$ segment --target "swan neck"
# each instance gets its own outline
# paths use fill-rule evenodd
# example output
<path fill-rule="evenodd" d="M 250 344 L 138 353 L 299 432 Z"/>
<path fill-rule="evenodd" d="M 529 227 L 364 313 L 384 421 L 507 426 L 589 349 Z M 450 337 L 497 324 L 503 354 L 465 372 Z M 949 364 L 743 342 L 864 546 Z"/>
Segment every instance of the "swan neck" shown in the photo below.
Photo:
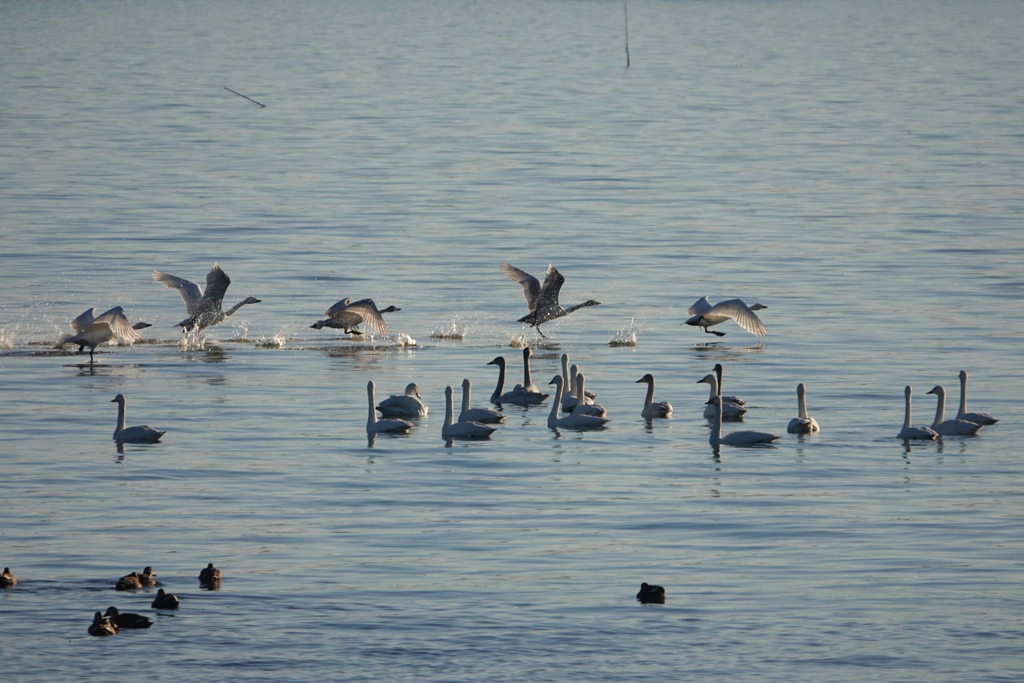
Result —
<path fill-rule="evenodd" d="M 116 433 L 124 431 L 126 427 L 126 405 L 124 401 L 120 401 L 118 404 L 118 411 L 117 426 L 115 432 Z"/>
<path fill-rule="evenodd" d="M 937 401 L 936 414 L 933 426 L 938 424 L 944 421 L 945 396 L 944 392 L 937 392 Z"/>
<path fill-rule="evenodd" d="M 713 446 L 720 445 L 722 428 L 723 407 L 720 400 L 714 404 L 716 408 L 716 412 L 713 430 L 712 432 L 710 441 Z"/>
<path fill-rule="evenodd" d="M 446 412 L 444 426 L 446 428 L 452 426 L 453 422 L 453 400 L 451 387 L 449 387 L 446 392 Z"/>
<path fill-rule="evenodd" d="M 960 400 L 958 416 L 965 414 L 967 412 L 966 408 L 967 374 L 961 374 L 960 379 L 961 390 L 960 393 Z"/>
<path fill-rule="evenodd" d="M 911 395 L 908 391 L 905 396 L 905 414 L 904 429 L 910 428 L 911 424 Z"/>
<path fill-rule="evenodd" d="M 375 401 L 373 384 L 369 383 L 367 388 L 368 398 L 368 425 L 372 425 L 376 423 Z"/>
<path fill-rule="evenodd" d="M 645 401 L 645 407 L 653 402 L 654 392 L 654 384 L 653 379 L 650 383 L 649 381 Z"/>
<path fill-rule="evenodd" d="M 562 403 L 563 391 L 563 383 L 560 378 L 557 378 L 555 382 L 555 395 L 549 415 L 548 420 L 550 426 L 558 421 L 558 412 Z"/>
<path fill-rule="evenodd" d="M 528 354 L 524 354 L 524 388 L 532 387 L 532 381 Z"/>
<path fill-rule="evenodd" d="M 709 375 L 710 379 L 709 384 L 709 400 L 713 400 L 715 398 L 719 395 L 718 385 L 716 377 L 714 373 Z"/>
<path fill-rule="evenodd" d="M 463 384 L 462 403 L 462 411 L 465 412 L 469 410 L 471 401 L 471 388 L 469 382 Z"/>
<path fill-rule="evenodd" d="M 230 317 L 232 315 L 240 308 L 248 302 L 244 300 L 234 306 L 224 313 L 224 318 Z"/>
<path fill-rule="evenodd" d="M 715 386 L 716 394 L 721 397 L 722 393 L 722 387 L 723 371 L 720 365 L 716 367 L 715 372 L 717 382 Z"/>
<path fill-rule="evenodd" d="M 505 366 L 503 362 L 498 364 L 499 370 L 498 378 L 495 390 L 492 395 L 492 399 L 498 399 L 501 397 L 505 376 Z"/>
<path fill-rule="evenodd" d="M 798 393 L 798 417 L 802 419 L 806 419 L 809 417 L 807 412 L 805 395 L 803 391 Z"/>
<path fill-rule="evenodd" d="M 568 384 L 570 382 L 569 378 L 568 355 L 564 353 L 561 358 L 561 363 L 562 375 L 563 383 Z"/>

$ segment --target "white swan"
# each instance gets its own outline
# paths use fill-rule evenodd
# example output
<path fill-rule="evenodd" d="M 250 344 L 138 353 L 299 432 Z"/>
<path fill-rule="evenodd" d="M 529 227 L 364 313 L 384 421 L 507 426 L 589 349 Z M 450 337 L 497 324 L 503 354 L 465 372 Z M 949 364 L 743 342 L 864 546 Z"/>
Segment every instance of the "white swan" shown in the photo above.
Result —
<path fill-rule="evenodd" d="M 498 404 L 507 403 L 524 406 L 540 404 L 548 398 L 549 394 L 541 393 L 527 392 L 522 390 L 522 385 L 516 385 L 512 391 L 502 393 L 504 382 L 506 365 L 504 357 L 499 356 L 487 364 L 499 365 L 499 373 L 498 382 L 490 400 L 494 403 Z"/>
<path fill-rule="evenodd" d="M 368 405 L 369 403 L 368 417 L 366 429 L 368 434 L 374 434 L 384 432 L 408 432 L 414 425 L 406 420 L 398 419 L 384 419 L 378 420 L 374 406 L 375 402 L 375 386 L 373 381 L 367 382 Z"/>
<path fill-rule="evenodd" d="M 798 409 L 798 417 L 792 419 L 787 428 L 787 433 L 806 434 L 817 433 L 820 429 L 819 425 L 815 418 L 809 416 L 807 411 L 805 394 L 806 390 L 804 382 L 797 385 Z"/>
<path fill-rule="evenodd" d="M 673 408 L 671 404 L 667 402 L 661 402 L 657 403 L 653 401 L 655 381 L 653 375 L 648 373 L 635 383 L 647 383 L 648 386 L 644 406 L 641 415 L 644 419 L 663 418 L 669 418 L 673 412 Z"/>
<path fill-rule="evenodd" d="M 749 308 L 741 299 L 733 299 L 711 305 L 706 295 L 693 304 L 687 311 L 687 315 L 693 316 L 683 324 L 699 327 L 707 333 L 711 333 L 720 336 L 725 336 L 725 333 L 707 329 L 731 319 L 744 329 L 758 337 L 766 335 L 766 329 L 754 311 L 768 308 L 761 304 L 756 304 Z"/>
<path fill-rule="evenodd" d="M 585 399 L 582 402 L 578 400 L 572 411 L 573 414 L 591 415 L 603 418 L 606 414 L 606 409 L 590 400 Z M 582 372 L 575 372 L 575 390 L 578 395 L 586 396 L 585 383 L 585 378 Z"/>
<path fill-rule="evenodd" d="M 749 430 L 733 432 L 723 437 L 721 433 L 722 427 L 722 410 L 717 410 L 715 420 L 709 441 L 711 445 L 716 447 L 721 444 L 732 446 L 744 446 L 769 443 L 781 437 L 768 433 Z M 720 408 L 722 403 L 722 398 L 716 395 L 709 402 Z"/>
<path fill-rule="evenodd" d="M 710 419 L 714 419 L 719 413 L 718 405 L 712 400 L 717 397 L 722 399 L 722 407 L 723 417 L 728 418 L 741 418 L 748 411 L 745 406 L 730 402 L 726 397 L 720 397 L 718 393 L 718 381 L 717 377 L 714 373 L 710 373 L 696 383 L 708 383 L 710 386 L 709 399 L 703 412 L 704 417 Z"/>
<path fill-rule="evenodd" d="M 531 347 L 524 347 L 523 351 L 524 373 L 524 381 L 522 385 L 519 385 L 519 389 L 524 392 L 538 394 L 542 393 L 537 386 L 532 381 L 530 365 L 530 358 L 533 354 Z"/>
<path fill-rule="evenodd" d="M 570 374 L 568 359 L 569 360 L 568 354 L 562 354 L 561 359 L 561 365 L 564 393 L 562 401 L 562 412 L 571 412 L 575 406 L 577 401 L 575 393 L 575 376 L 578 372 L 578 365 L 573 365 L 573 373 Z M 587 398 L 590 403 L 597 396 L 592 392 L 587 391 Z"/>
<path fill-rule="evenodd" d="M 564 282 L 564 278 L 553 266 L 549 264 L 543 286 L 536 278 L 505 262 L 501 262 L 501 270 L 508 278 L 521 285 L 530 313 L 517 321 L 535 327 L 541 336 L 545 336 L 540 329 L 541 324 L 569 314 L 583 307 L 600 305 L 598 301 L 590 300 L 564 309 L 558 302 L 559 291 Z"/>
<path fill-rule="evenodd" d="M 930 428 L 939 435 L 959 436 L 974 435 L 981 429 L 982 425 L 958 418 L 950 420 L 944 420 L 944 413 L 946 392 L 943 386 L 938 385 L 926 393 L 937 395 L 937 406 L 935 419 Z"/>
<path fill-rule="evenodd" d="M 105 342 L 115 337 L 131 344 L 141 338 L 137 331 L 152 326 L 148 323 L 140 322 L 132 325 L 125 316 L 122 307 L 118 306 L 105 312 L 98 317 L 94 317 L 95 308 L 90 308 L 69 323 L 75 334 L 64 336 L 60 344 L 78 344 L 80 354 L 86 345 L 90 347 L 90 362 L 93 362 L 93 355 L 96 347 Z"/>
<path fill-rule="evenodd" d="M 492 409 L 482 408 L 471 408 L 471 382 L 467 377 L 462 384 L 462 409 L 458 419 L 459 422 L 471 421 L 485 423 L 500 423 L 505 421 L 505 415 Z"/>
<path fill-rule="evenodd" d="M 991 425 L 997 423 L 999 420 L 985 413 L 968 413 L 966 409 L 966 391 L 968 375 L 966 371 L 961 370 L 959 374 L 960 384 L 961 388 L 959 408 L 956 419 L 964 420 L 981 425 Z"/>
<path fill-rule="evenodd" d="M 554 429 L 560 428 L 577 431 L 600 429 L 611 420 L 607 418 L 579 413 L 573 413 L 563 418 L 558 417 L 561 396 L 563 391 L 563 383 L 561 375 L 555 375 L 552 381 L 556 387 L 556 399 L 553 403 L 547 421 L 549 428 Z"/>
<path fill-rule="evenodd" d="M 205 292 L 193 282 L 156 270 L 152 272 L 151 278 L 169 288 L 178 290 L 185 305 L 189 317 L 175 325 L 187 331 L 206 328 L 219 323 L 232 315 L 243 305 L 262 302 L 258 298 L 248 297 L 227 311 L 222 311 L 223 299 L 231 281 L 225 272 L 215 263 L 207 275 Z"/>
<path fill-rule="evenodd" d="M 905 387 L 905 418 L 903 428 L 897 438 L 905 440 L 916 439 L 935 439 L 937 435 L 935 431 L 929 428 L 919 428 L 911 426 L 911 403 L 912 389 L 909 385 Z"/>
<path fill-rule="evenodd" d="M 364 322 L 376 333 L 386 339 L 389 335 L 388 329 L 381 314 L 401 311 L 394 305 L 379 311 L 373 299 L 366 299 L 351 303 L 348 297 L 335 304 L 324 313 L 327 319 L 316 322 L 309 327 L 320 330 L 324 327 L 343 330 L 345 334 L 362 335 L 362 331 L 357 329 L 357 325 Z"/>
<path fill-rule="evenodd" d="M 113 440 L 120 444 L 125 443 L 156 443 L 167 431 L 159 431 L 148 426 L 138 426 L 126 427 L 126 399 L 122 394 L 118 394 L 111 402 L 118 403 L 118 411 L 117 426 L 113 434 Z"/>
<path fill-rule="evenodd" d="M 404 395 L 393 395 L 381 402 L 377 407 L 383 417 L 426 417 L 428 409 L 421 399 L 418 384 L 411 383 L 406 386 Z"/>
<path fill-rule="evenodd" d="M 472 421 L 453 422 L 454 409 L 453 404 L 453 389 L 449 386 L 445 389 L 446 399 L 446 413 L 445 420 L 442 430 L 442 437 L 446 439 L 463 438 L 489 438 L 497 428 L 490 425 Z"/>
<path fill-rule="evenodd" d="M 713 369 L 717 377 L 718 395 L 722 396 L 723 402 L 732 403 L 741 406 L 746 406 L 746 401 L 739 397 L 734 395 L 723 396 L 722 394 L 723 380 L 723 376 L 724 370 L 722 365 L 718 362 Z"/>

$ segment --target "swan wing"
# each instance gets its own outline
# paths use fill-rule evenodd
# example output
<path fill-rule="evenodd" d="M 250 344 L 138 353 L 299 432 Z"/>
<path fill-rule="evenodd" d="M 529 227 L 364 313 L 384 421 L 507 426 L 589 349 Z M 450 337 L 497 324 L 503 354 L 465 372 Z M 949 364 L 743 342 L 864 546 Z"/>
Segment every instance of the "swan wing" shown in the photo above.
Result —
<path fill-rule="evenodd" d="M 334 317 L 347 308 L 350 302 L 350 298 L 346 297 L 329 308 L 329 309 L 323 314 L 329 318 Z"/>
<path fill-rule="evenodd" d="M 553 265 L 549 264 L 537 307 L 543 310 L 559 307 L 558 299 L 560 290 L 564 283 L 565 279 Z"/>
<path fill-rule="evenodd" d="M 207 286 L 203 299 L 208 302 L 214 302 L 219 307 L 226 293 L 228 287 L 231 281 L 225 272 L 215 263 L 206 278 Z"/>
<path fill-rule="evenodd" d="M 70 325 L 73 331 L 77 334 L 83 332 L 94 319 L 95 308 L 90 308 L 71 321 Z"/>
<path fill-rule="evenodd" d="M 90 326 L 102 323 L 108 325 L 114 336 L 132 343 L 141 339 L 141 335 L 135 330 L 124 314 L 122 307 L 118 306 L 111 309 L 105 312 L 96 318 Z"/>
<path fill-rule="evenodd" d="M 169 288 L 178 290 L 186 307 L 187 313 L 191 316 L 195 316 L 200 312 L 200 308 L 203 297 L 203 291 L 198 285 L 190 281 L 160 271 L 154 270 L 151 275 L 153 280 Z"/>
<path fill-rule="evenodd" d="M 712 304 L 709 301 L 709 297 L 706 295 L 694 303 L 686 312 L 687 315 L 692 316 L 698 316 L 702 315 L 713 308 Z"/>
<path fill-rule="evenodd" d="M 501 270 L 508 278 L 515 282 L 519 283 L 522 287 L 529 311 L 533 311 L 536 309 L 542 293 L 542 288 L 540 282 L 533 276 L 505 262 L 501 262 Z"/>
<path fill-rule="evenodd" d="M 360 321 L 364 322 L 379 335 L 383 337 L 388 337 L 389 335 L 387 327 L 381 314 L 372 299 L 364 299 L 348 305 L 344 312 L 354 314 L 360 316 Z"/>
<path fill-rule="evenodd" d="M 721 315 L 732 319 L 744 329 L 758 337 L 766 335 L 766 329 L 756 314 L 740 299 L 734 299 L 721 302 L 712 307 L 706 314 L 711 315 Z"/>

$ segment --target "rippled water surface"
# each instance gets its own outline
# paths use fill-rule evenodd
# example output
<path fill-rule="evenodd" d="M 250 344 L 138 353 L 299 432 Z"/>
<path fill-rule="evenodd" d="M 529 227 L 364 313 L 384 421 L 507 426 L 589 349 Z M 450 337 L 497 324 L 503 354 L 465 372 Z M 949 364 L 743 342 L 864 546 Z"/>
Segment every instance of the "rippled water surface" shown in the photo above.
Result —
<path fill-rule="evenodd" d="M 1023 11 L 1018 3 L 629 2 L 630 69 L 625 68 L 623 5 L 614 2 L 0 3 L 0 560 L 20 581 L 0 594 L 0 660 L 12 680 L 504 680 L 1017 681 L 1022 679 L 1022 344 L 1024 169 Z M 503 407 L 509 419 L 489 442 L 443 442 L 444 386 L 474 381 L 474 405 L 484 405 L 496 382 L 495 355 L 507 357 L 511 384 L 522 379 L 521 342 L 534 345 L 533 379 L 546 384 L 567 352 L 613 420 L 604 432 L 557 434 L 546 427 L 547 407 Z M 822 433 L 755 449 L 709 448 L 702 378 L 716 362 L 725 365 L 725 389 L 751 404 L 743 427 L 782 434 L 796 412 L 795 385 L 805 381 Z M 200 282 L 215 261 L 232 277 L 225 303 L 261 298 L 199 339 L 180 344 L 181 299 L 149 278 L 154 268 Z M 895 439 L 903 420 L 903 386 L 915 386 L 915 425 L 932 422 L 935 384 L 948 387 L 947 418 L 956 413 L 959 370 L 971 373 L 969 407 L 1001 418 L 975 437 L 909 445 Z M 561 302 L 601 301 L 534 333 L 514 321 L 527 312 L 520 290 L 498 270 L 503 259 L 540 277 L 551 262 L 566 276 Z M 95 360 L 53 347 L 79 312 L 116 306 L 153 325 L 134 346 L 100 346 Z M 365 437 L 367 380 L 384 396 L 417 381 L 431 412 L 406 436 Z M 727 322 L 722 339 L 681 324 L 702 295 L 763 303 L 768 335 L 759 340 Z M 393 337 L 356 339 L 308 326 L 344 296 L 402 308 L 386 318 Z M 115 578 L 150 564 L 183 605 L 175 614 L 151 611 L 152 592 L 114 593 Z M 93 612 L 113 604 L 154 617 L 153 628 L 99 640 L 85 634 Z M 114 449 L 115 394 L 128 397 L 128 422 L 168 430 L 163 443 Z M 675 415 L 649 425 L 639 417 L 648 371 Z M 195 575 L 211 560 L 226 574 L 221 591 L 200 591 Z M 665 605 L 640 605 L 633 598 L 642 580 L 666 586 Z"/>

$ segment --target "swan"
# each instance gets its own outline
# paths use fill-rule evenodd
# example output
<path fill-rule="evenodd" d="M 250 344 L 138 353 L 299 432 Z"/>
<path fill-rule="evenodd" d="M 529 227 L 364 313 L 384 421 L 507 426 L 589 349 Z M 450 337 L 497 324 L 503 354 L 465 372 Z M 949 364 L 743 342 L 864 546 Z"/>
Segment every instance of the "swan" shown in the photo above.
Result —
<path fill-rule="evenodd" d="M 381 402 L 377 407 L 383 417 L 426 417 L 429 408 L 421 401 L 418 384 L 411 383 L 406 386 L 404 395 L 393 395 Z"/>
<path fill-rule="evenodd" d="M 744 446 L 769 443 L 781 437 L 772 434 L 749 430 L 733 432 L 723 437 L 721 433 L 722 427 L 722 411 L 718 410 L 715 416 L 715 423 L 709 441 L 712 446 L 716 447 L 721 444 L 732 446 Z M 722 398 L 716 395 L 711 400 L 716 406 L 721 407 Z"/>
<path fill-rule="evenodd" d="M 186 331 L 206 328 L 219 323 L 232 315 L 243 305 L 262 302 L 258 298 L 248 297 L 227 311 L 222 310 L 223 299 L 231 281 L 225 272 L 215 263 L 207 275 L 205 294 L 197 284 L 160 271 L 154 270 L 151 275 L 152 279 L 171 289 L 177 289 L 186 307 L 188 318 L 176 324 Z"/>
<path fill-rule="evenodd" d="M 981 425 L 989 425 L 997 423 L 999 420 L 985 413 L 968 413 L 966 409 L 966 390 L 968 375 L 966 371 L 961 370 L 959 376 L 961 388 L 960 399 L 960 404 L 956 419 L 969 421 Z"/>
<path fill-rule="evenodd" d="M 107 618 L 119 629 L 143 629 L 150 628 L 153 622 L 148 618 L 142 615 L 134 613 L 121 613 L 116 606 L 110 606 L 103 616 Z"/>
<path fill-rule="evenodd" d="M 460 422 L 471 421 L 485 423 L 499 423 L 504 422 L 506 416 L 501 413 L 492 409 L 482 408 L 470 408 L 471 396 L 471 382 L 467 377 L 462 384 L 462 408 L 458 420 Z"/>
<path fill-rule="evenodd" d="M 562 400 L 562 412 L 571 412 L 575 406 L 577 401 L 575 391 L 575 375 L 578 371 L 578 366 L 573 364 L 573 373 L 570 374 L 568 359 L 569 360 L 568 354 L 562 354 L 561 359 L 561 365 L 563 382 L 563 386 L 566 390 Z M 592 392 L 587 391 L 587 399 L 591 402 L 597 396 Z"/>
<path fill-rule="evenodd" d="M 162 587 L 158 591 L 157 595 L 151 603 L 151 607 L 157 609 L 173 610 L 179 608 L 180 602 L 178 598 L 174 595 L 166 592 Z"/>
<path fill-rule="evenodd" d="M 926 393 L 937 395 L 937 406 L 935 419 L 930 428 L 939 435 L 961 436 L 974 435 L 981 429 L 982 425 L 959 418 L 950 420 L 944 420 L 944 415 L 946 392 L 943 386 L 938 385 Z"/>
<path fill-rule="evenodd" d="M 766 309 L 766 305 L 756 304 L 749 308 L 741 299 L 733 299 L 711 305 L 706 295 L 693 304 L 687 311 L 687 315 L 693 316 L 683 324 L 699 327 L 707 333 L 711 333 L 720 336 L 725 336 L 726 333 L 707 329 L 731 319 L 745 330 L 758 337 L 766 335 L 766 330 L 763 324 L 754 311 Z"/>
<path fill-rule="evenodd" d="M 113 440 L 119 443 L 157 443 L 167 431 L 159 431 L 148 426 L 141 426 L 125 427 L 126 419 L 126 399 L 122 394 L 118 394 L 111 402 L 118 403 L 118 411 L 117 426 L 113 434 Z"/>
<path fill-rule="evenodd" d="M 388 329 L 381 314 L 400 311 L 401 309 L 393 305 L 381 310 L 377 309 L 375 302 L 371 299 L 366 299 L 351 303 L 348 297 L 335 304 L 324 313 L 327 319 L 318 321 L 309 327 L 316 329 L 320 329 L 324 327 L 343 330 L 345 334 L 363 335 L 362 331 L 357 329 L 357 325 L 364 322 L 376 333 L 385 338 L 389 336 Z"/>
<path fill-rule="evenodd" d="M 406 420 L 394 418 L 390 419 L 382 419 L 378 420 L 374 407 L 375 401 L 375 386 L 373 381 L 368 381 L 367 386 L 367 391 L 369 408 L 366 429 L 368 434 L 372 434 L 384 432 L 408 432 L 414 425 Z M 410 384 L 409 387 L 415 387 L 415 384 Z"/>
<path fill-rule="evenodd" d="M 497 428 L 483 423 L 471 421 L 464 421 L 454 422 L 453 417 L 454 410 L 453 403 L 453 389 L 448 385 L 445 390 L 446 400 L 446 414 L 444 424 L 442 428 L 442 437 L 448 440 L 456 438 L 489 438 Z"/>
<path fill-rule="evenodd" d="M 512 391 L 502 393 L 504 383 L 506 364 L 504 357 L 499 356 L 487 364 L 499 365 L 499 373 L 498 382 L 490 400 L 494 403 L 498 404 L 507 403 L 524 406 L 541 404 L 550 395 L 543 393 L 526 392 L 522 390 L 522 385 L 516 385 Z"/>
<path fill-rule="evenodd" d="M 222 577 L 219 569 L 215 568 L 212 563 L 208 563 L 207 567 L 201 570 L 198 578 L 201 585 L 215 585 L 220 583 Z M 370 403 L 372 406 L 373 400 L 371 399 Z M 370 414 L 373 414 L 372 409 Z"/>
<path fill-rule="evenodd" d="M 10 571 L 9 567 L 5 567 L 2 574 L 0 574 L 0 588 L 9 588 L 17 585 L 17 580 Z"/>
<path fill-rule="evenodd" d="M 145 587 L 155 587 L 157 584 L 155 572 L 151 566 L 147 566 L 138 577 L 141 585 Z"/>
<path fill-rule="evenodd" d="M 937 433 L 929 428 L 917 428 L 911 426 L 911 403 L 912 389 L 909 385 L 905 387 L 905 419 L 903 428 L 897 438 L 905 440 L 916 439 L 936 439 Z"/>
<path fill-rule="evenodd" d="M 564 277 L 549 263 L 543 285 L 533 276 L 505 262 L 501 262 L 501 271 L 511 280 L 521 284 L 530 313 L 517 321 L 535 327 L 541 336 L 545 336 L 539 326 L 543 323 L 565 316 L 583 307 L 600 305 L 598 301 L 590 300 L 564 309 L 558 302 L 559 292 L 564 282 Z"/>
<path fill-rule="evenodd" d="M 645 604 L 650 603 L 664 604 L 665 600 L 665 590 L 662 586 L 656 585 L 651 585 L 643 582 L 636 596 L 637 601 Z"/>
<path fill-rule="evenodd" d="M 592 401 L 588 401 L 584 400 L 581 404 L 578 400 L 572 411 L 573 414 L 591 415 L 603 418 L 606 414 L 606 409 Z M 582 372 L 577 371 L 575 375 L 576 382 L 575 387 L 576 393 L 586 396 L 585 385 L 585 378 Z"/>
<path fill-rule="evenodd" d="M 89 635 L 99 637 L 116 635 L 118 631 L 117 627 L 109 618 L 105 617 L 98 611 L 94 614 L 94 619 L 88 630 Z"/>
<path fill-rule="evenodd" d="M 152 326 L 143 322 L 131 324 L 126 317 L 122 307 L 118 306 L 105 312 L 98 317 L 94 317 L 95 308 L 90 308 L 69 323 L 76 334 L 64 336 L 60 344 L 77 344 L 79 353 L 83 352 L 85 346 L 90 346 L 90 362 L 93 362 L 93 355 L 96 347 L 105 342 L 115 337 L 131 344 L 142 338 L 137 331 Z"/>
<path fill-rule="evenodd" d="M 533 354 L 531 347 L 525 347 L 523 350 L 524 374 L 524 383 L 516 388 L 525 393 L 531 393 L 538 394 L 542 393 L 537 386 L 532 381 L 530 366 L 530 358 Z"/>
<path fill-rule="evenodd" d="M 563 389 L 563 383 L 561 375 L 555 375 L 552 381 L 556 388 L 556 399 L 553 403 L 547 421 L 549 428 L 556 429 L 561 428 L 578 431 L 600 429 L 611 420 L 607 418 L 579 413 L 573 413 L 563 418 L 558 417 L 559 408 Z"/>
<path fill-rule="evenodd" d="M 713 370 L 717 376 L 718 395 L 722 396 L 721 391 L 723 386 L 723 374 L 724 370 L 722 365 L 719 363 L 714 366 Z M 731 395 L 722 397 L 724 402 L 731 403 L 742 406 L 746 406 L 746 401 L 737 396 Z"/>
<path fill-rule="evenodd" d="M 635 383 L 647 383 L 647 391 L 644 406 L 641 415 L 644 419 L 663 418 L 669 418 L 673 412 L 673 408 L 669 402 L 661 402 L 657 403 L 653 402 L 654 394 L 655 381 L 652 374 L 648 373 Z"/>
<path fill-rule="evenodd" d="M 132 572 L 131 574 L 120 577 L 115 585 L 115 590 L 123 591 L 126 590 L 137 590 L 142 588 L 138 572 Z"/>
<path fill-rule="evenodd" d="M 708 383 L 710 387 L 709 399 L 703 413 L 704 418 L 713 419 L 717 416 L 719 412 L 718 408 L 712 399 L 719 397 L 718 392 L 718 382 L 717 377 L 714 373 L 710 373 L 696 383 Z M 730 402 L 727 397 L 720 397 L 722 400 L 723 416 L 726 418 L 740 418 L 748 411 L 745 406 Z"/>
<path fill-rule="evenodd" d="M 814 418 L 809 416 L 806 407 L 806 388 L 804 382 L 797 385 L 798 409 L 798 417 L 792 419 L 787 428 L 787 433 L 806 434 L 817 433 L 820 429 L 818 422 Z"/>

